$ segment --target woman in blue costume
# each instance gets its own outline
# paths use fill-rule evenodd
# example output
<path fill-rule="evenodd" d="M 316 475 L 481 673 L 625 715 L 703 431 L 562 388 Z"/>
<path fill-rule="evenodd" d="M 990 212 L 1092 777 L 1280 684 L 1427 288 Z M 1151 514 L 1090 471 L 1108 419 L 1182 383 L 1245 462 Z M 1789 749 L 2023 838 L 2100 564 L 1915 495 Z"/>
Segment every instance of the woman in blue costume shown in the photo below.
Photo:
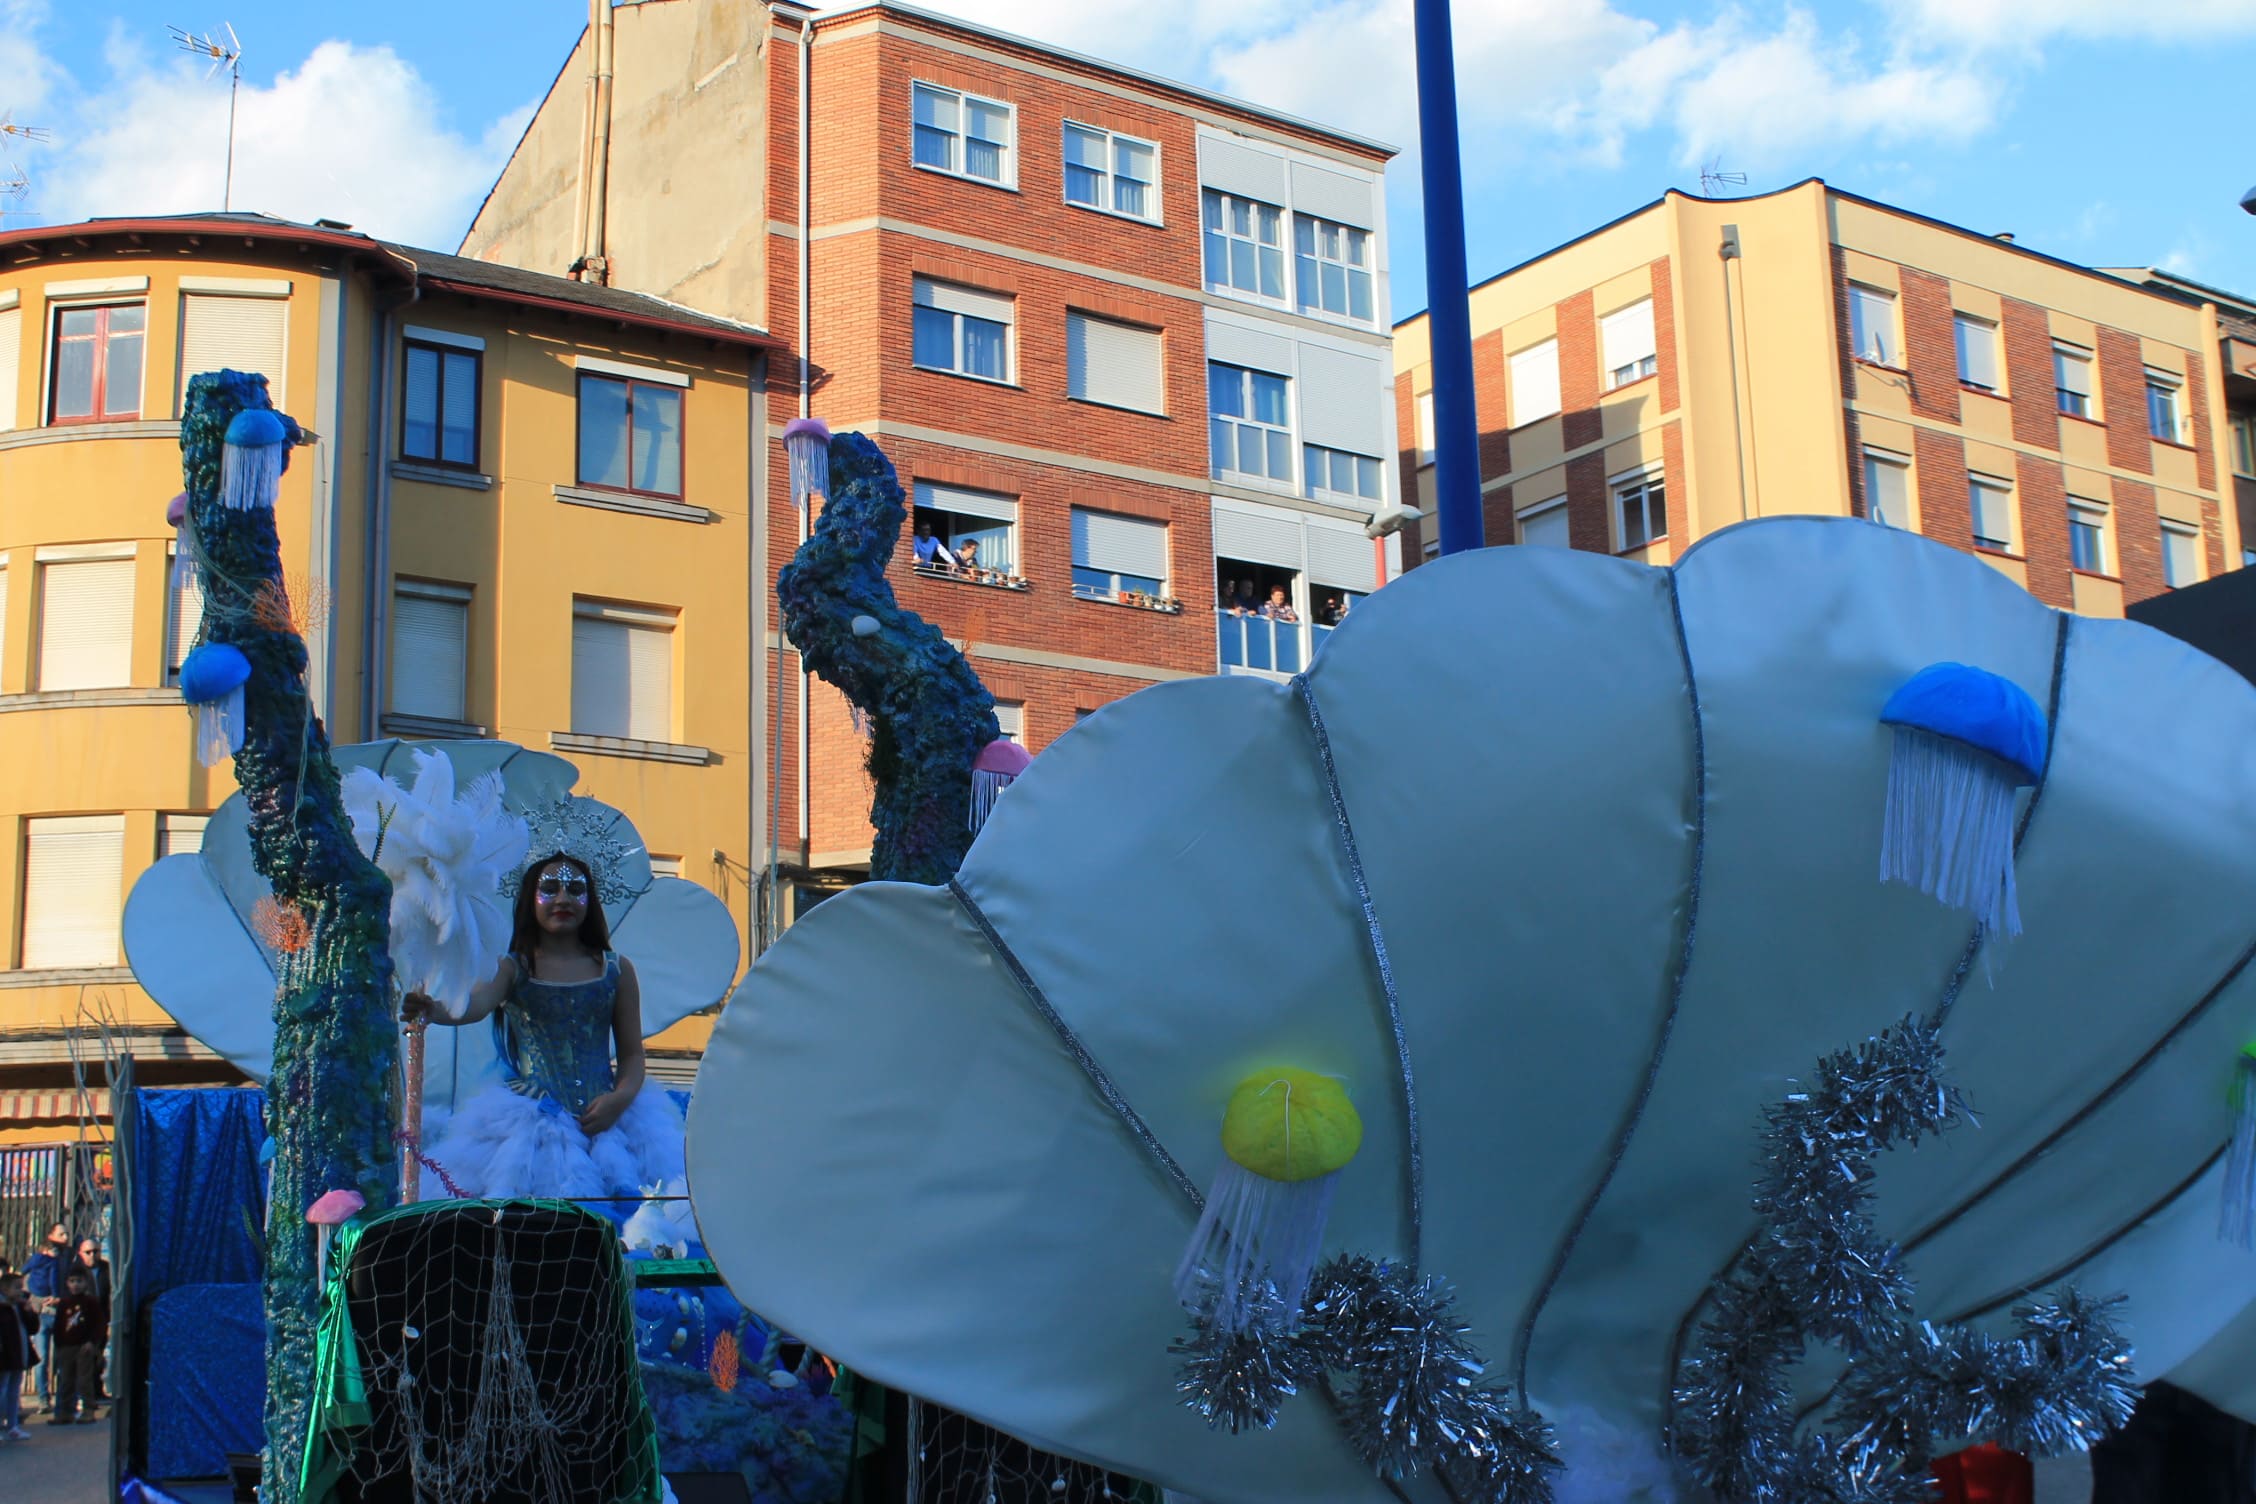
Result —
<path fill-rule="evenodd" d="M 632 962 L 613 952 L 593 870 L 583 859 L 559 851 L 528 865 L 518 887 L 510 946 L 491 979 L 474 988 L 464 1012 L 456 1016 L 421 991 L 407 994 L 401 1016 L 459 1027 L 492 1018 L 504 1077 L 478 1091 L 455 1111 L 429 1144 L 430 1156 L 463 1194 L 475 1197 L 632 1197 L 647 1187 L 674 1182 L 683 1176 L 683 1117 L 662 1088 L 646 1088 L 639 987 Z"/>

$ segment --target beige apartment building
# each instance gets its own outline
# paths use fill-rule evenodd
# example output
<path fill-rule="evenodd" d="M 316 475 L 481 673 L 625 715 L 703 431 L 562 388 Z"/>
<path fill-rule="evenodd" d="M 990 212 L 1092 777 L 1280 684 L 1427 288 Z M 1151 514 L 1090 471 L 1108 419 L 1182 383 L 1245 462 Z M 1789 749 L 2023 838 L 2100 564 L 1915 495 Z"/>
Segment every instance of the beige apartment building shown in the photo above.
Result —
<path fill-rule="evenodd" d="M 1793 512 L 1853 516 L 1916 530 L 1979 556 L 2051 605 L 2097 615 L 2244 564 L 2245 476 L 2256 476 L 2256 310 L 2229 296 L 2154 272 L 2107 273 L 1844 192 L 1813 179 L 1769 195 L 1718 201 L 1676 193 L 1474 287 L 1471 296 L 1486 541 L 1576 547 L 1666 564 L 1705 533 L 1749 518 Z M 1396 326 L 1396 408 L 1405 486 L 1431 508 L 1431 370 L 1424 314 Z M 1430 520 L 1405 562 L 1436 548 Z"/>

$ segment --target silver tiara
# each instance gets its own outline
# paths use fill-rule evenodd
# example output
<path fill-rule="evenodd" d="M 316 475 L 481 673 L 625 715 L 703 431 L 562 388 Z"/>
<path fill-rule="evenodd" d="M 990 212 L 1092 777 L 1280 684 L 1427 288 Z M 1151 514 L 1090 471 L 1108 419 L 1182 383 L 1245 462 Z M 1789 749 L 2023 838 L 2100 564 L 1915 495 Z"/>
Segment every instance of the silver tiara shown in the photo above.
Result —
<path fill-rule="evenodd" d="M 633 827 L 622 813 L 593 799 L 568 795 L 553 803 L 524 811 L 529 840 L 526 859 L 506 875 L 502 885 L 505 902 L 514 903 L 526 870 L 558 853 L 582 861 L 595 875 L 596 896 L 605 909 L 614 909 L 642 892 L 628 878 L 631 859 L 643 851 L 643 845 Z"/>

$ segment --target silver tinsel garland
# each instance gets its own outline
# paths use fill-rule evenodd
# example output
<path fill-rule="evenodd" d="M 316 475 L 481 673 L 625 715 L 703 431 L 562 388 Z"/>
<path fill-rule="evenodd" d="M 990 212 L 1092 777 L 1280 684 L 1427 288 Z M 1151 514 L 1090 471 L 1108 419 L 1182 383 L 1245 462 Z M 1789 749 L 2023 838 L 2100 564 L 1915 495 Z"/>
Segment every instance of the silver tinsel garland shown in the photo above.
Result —
<path fill-rule="evenodd" d="M 1309 1287 L 1300 1326 L 1255 1321 L 1231 1332 L 1215 1319 L 1212 1296 L 1193 1311 L 1193 1334 L 1170 1348 L 1184 1358 L 1178 1388 L 1211 1425 L 1235 1432 L 1272 1426 L 1283 1402 L 1303 1386 L 1323 1385 L 1336 1404 L 1347 1440 L 1381 1478 L 1402 1478 L 1437 1471 L 1462 1504 L 1550 1504 L 1552 1475 L 1561 1467 L 1547 1422 L 1503 1389 L 1483 1382 L 1485 1364 L 1452 1309 L 1454 1293 L 1437 1277 L 1413 1278 L 1397 1267 L 1359 1255 L 1342 1255 L 1320 1267 Z"/>
<path fill-rule="evenodd" d="M 1673 1448 L 1724 1504 L 1923 1504 L 1933 1497 L 1928 1462 L 1936 1448 L 1979 1437 L 2040 1456 L 2087 1447 L 2126 1418 L 2136 1398 L 2127 1349 L 2103 1303 L 2069 1292 L 2019 1309 L 2017 1335 L 1998 1339 L 1967 1328 L 1918 1322 L 1911 1314 L 1912 1281 L 1869 1221 L 1873 1157 L 1971 1117 L 1945 1074 L 1935 1025 L 1912 1019 L 1822 1062 L 1813 1085 L 1765 1111 L 1764 1167 L 1753 1198 L 1764 1231 L 1719 1286 L 1677 1391 Z M 1840 1345 L 1854 1359 L 1834 1398 L 1833 1431 L 1801 1432 L 1787 1375 L 1811 1339 Z"/>

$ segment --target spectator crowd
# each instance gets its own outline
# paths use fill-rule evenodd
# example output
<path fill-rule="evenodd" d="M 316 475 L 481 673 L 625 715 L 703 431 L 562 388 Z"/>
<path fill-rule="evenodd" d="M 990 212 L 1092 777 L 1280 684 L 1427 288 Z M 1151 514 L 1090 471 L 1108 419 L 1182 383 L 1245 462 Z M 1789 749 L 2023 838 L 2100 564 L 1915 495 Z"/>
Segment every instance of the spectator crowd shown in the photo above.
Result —
<path fill-rule="evenodd" d="M 104 1388 L 113 1272 L 97 1238 L 72 1239 L 67 1223 L 55 1222 L 19 1270 L 0 1257 L 0 1444 L 31 1440 L 22 1423 L 27 1413 L 43 1408 L 48 1425 L 93 1424 L 108 1401 Z"/>

